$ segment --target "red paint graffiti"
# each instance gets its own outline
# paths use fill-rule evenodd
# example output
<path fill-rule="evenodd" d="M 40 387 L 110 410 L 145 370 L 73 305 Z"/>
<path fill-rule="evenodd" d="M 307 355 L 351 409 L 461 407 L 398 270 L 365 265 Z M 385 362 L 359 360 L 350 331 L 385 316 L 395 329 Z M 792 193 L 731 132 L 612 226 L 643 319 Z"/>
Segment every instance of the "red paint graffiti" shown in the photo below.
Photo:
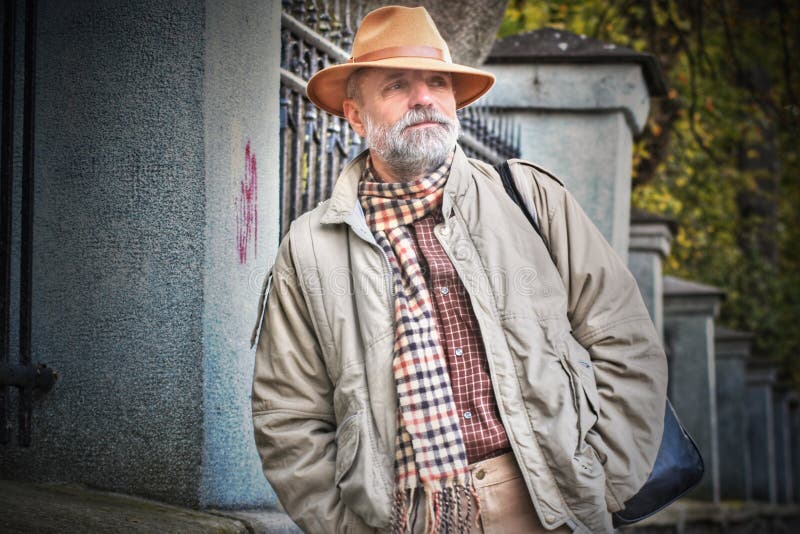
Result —
<path fill-rule="evenodd" d="M 240 183 L 239 197 L 235 200 L 237 239 L 237 247 L 240 264 L 246 263 L 249 245 L 252 240 L 253 257 L 257 256 L 257 171 L 255 154 L 252 154 L 249 140 L 245 149 L 245 171 Z"/>

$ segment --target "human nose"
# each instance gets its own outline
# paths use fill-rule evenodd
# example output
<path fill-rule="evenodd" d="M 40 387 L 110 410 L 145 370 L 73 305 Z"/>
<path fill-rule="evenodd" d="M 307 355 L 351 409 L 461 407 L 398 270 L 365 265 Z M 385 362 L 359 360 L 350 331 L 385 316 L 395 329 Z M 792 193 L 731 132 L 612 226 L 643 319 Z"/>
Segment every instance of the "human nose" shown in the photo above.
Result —
<path fill-rule="evenodd" d="M 412 85 L 412 89 L 409 102 L 409 107 L 413 108 L 421 106 L 431 106 L 433 103 L 433 98 L 427 83 L 423 80 L 417 80 Z"/>

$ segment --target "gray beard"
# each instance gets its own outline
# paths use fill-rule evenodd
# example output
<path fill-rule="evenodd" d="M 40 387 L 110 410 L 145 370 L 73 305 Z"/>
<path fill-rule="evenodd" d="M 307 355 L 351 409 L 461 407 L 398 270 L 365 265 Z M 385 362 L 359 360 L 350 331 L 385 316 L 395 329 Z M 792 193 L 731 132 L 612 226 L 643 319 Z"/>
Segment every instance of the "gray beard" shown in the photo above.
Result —
<path fill-rule="evenodd" d="M 457 118 L 452 119 L 431 108 L 410 109 L 395 125 L 387 126 L 373 121 L 367 114 L 363 114 L 366 141 L 368 146 L 389 168 L 395 176 L 405 179 L 410 179 L 433 171 L 443 164 L 454 148 L 460 132 L 460 124 Z M 426 121 L 438 122 L 441 126 L 406 130 L 408 126 Z"/>

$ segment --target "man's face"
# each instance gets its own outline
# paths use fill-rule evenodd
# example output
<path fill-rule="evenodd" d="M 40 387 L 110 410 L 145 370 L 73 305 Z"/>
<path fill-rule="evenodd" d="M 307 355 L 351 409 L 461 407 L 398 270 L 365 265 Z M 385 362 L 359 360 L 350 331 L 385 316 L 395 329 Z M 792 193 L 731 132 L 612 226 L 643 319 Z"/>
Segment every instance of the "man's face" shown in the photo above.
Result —
<path fill-rule="evenodd" d="M 359 98 L 346 100 L 344 104 L 345 115 L 357 134 L 365 138 L 373 156 L 379 158 L 396 173 L 408 178 L 433 170 L 443 163 L 456 143 L 459 127 L 456 115 L 456 104 L 450 74 L 430 71 L 385 69 L 373 68 L 358 74 Z"/>

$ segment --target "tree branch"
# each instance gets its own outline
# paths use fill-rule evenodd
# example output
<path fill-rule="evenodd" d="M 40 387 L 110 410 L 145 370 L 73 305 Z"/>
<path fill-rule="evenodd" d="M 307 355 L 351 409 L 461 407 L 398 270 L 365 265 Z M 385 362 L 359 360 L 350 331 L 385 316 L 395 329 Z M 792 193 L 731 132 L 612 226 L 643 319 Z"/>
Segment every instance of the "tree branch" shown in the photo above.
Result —
<path fill-rule="evenodd" d="M 787 95 L 791 104 L 797 108 L 798 102 L 793 90 L 792 79 L 792 66 L 788 41 L 787 31 L 786 27 L 787 23 L 784 17 L 784 12 L 785 8 L 783 0 L 776 0 L 779 22 L 779 26 L 781 41 L 783 56 L 783 69 L 784 79 L 786 87 Z"/>
<path fill-rule="evenodd" d="M 685 52 L 689 63 L 690 99 L 689 120 L 690 130 L 696 142 L 701 149 L 716 166 L 722 164 L 715 155 L 709 146 L 705 143 L 697 130 L 697 126 L 695 116 L 697 108 L 697 89 L 696 85 L 697 77 L 697 71 L 696 60 L 692 52 L 691 47 L 686 38 L 683 31 L 679 28 L 671 13 L 668 13 L 668 19 L 670 24 L 674 29 Z"/>
<path fill-rule="evenodd" d="M 728 14 L 726 2 L 725 0 L 718 0 L 719 13 L 723 26 L 726 43 L 732 59 L 736 76 L 739 83 L 744 83 L 745 77 L 735 47 L 731 28 L 728 19 Z"/>

